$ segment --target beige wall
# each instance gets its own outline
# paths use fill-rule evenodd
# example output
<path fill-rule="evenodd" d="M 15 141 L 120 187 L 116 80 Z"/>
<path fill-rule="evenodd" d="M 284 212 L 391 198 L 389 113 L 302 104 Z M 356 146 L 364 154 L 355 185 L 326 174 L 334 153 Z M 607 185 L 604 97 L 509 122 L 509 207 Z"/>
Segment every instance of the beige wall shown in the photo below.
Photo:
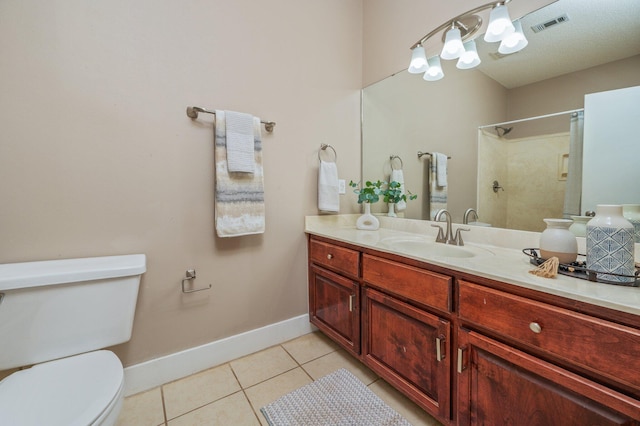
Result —
<path fill-rule="evenodd" d="M 0 7 L 0 263 L 145 252 L 148 270 L 142 280 L 132 340 L 115 350 L 128 365 L 307 313 L 306 248 L 303 216 L 316 213 L 317 150 L 323 141 L 336 147 L 342 177 L 358 176 L 360 168 L 359 90 L 362 86 L 362 0 L 180 1 L 71 1 L 5 0 Z M 278 122 L 273 134 L 263 133 L 266 210 L 266 234 L 225 240 L 213 236 L 213 129 L 210 115 L 192 122 L 184 113 L 187 105 L 244 111 Z M 189 268 L 197 269 L 197 286 L 212 284 L 212 290 L 188 295 L 180 293 L 180 280 Z M 355 211 L 355 203 L 348 194 L 342 201 L 342 212 Z"/>

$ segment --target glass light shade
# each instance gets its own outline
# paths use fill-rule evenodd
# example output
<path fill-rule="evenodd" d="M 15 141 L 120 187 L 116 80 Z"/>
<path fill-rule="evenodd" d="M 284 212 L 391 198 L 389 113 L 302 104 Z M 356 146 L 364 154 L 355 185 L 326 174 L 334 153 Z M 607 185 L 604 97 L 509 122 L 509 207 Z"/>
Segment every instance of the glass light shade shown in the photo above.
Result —
<path fill-rule="evenodd" d="M 477 52 L 476 44 L 474 40 L 471 40 L 464 43 L 465 52 L 461 55 L 457 63 L 456 67 L 459 69 L 468 69 L 473 68 L 480 64 L 481 61 Z"/>
<path fill-rule="evenodd" d="M 515 31 L 504 38 L 501 43 L 498 50 L 502 54 L 509 54 L 517 52 L 521 50 L 528 45 L 528 41 L 525 36 L 520 22 L 519 20 L 514 22 Z"/>
<path fill-rule="evenodd" d="M 444 75 L 441 65 L 440 59 L 437 55 L 428 60 L 429 67 L 423 76 L 423 79 L 427 81 L 436 81 L 442 79 Z"/>
<path fill-rule="evenodd" d="M 420 44 L 413 49 L 411 61 L 408 70 L 409 73 L 416 74 L 421 73 L 426 71 L 428 66 L 424 48 Z"/>
<path fill-rule="evenodd" d="M 501 41 L 508 35 L 515 31 L 514 25 L 511 21 L 506 5 L 502 4 L 493 8 L 490 13 L 490 20 L 484 38 L 485 42 L 496 42 Z"/>
<path fill-rule="evenodd" d="M 465 51 L 463 44 L 461 40 L 461 31 L 457 28 L 451 28 L 446 34 L 445 41 L 440 57 L 446 60 L 457 59 Z"/>

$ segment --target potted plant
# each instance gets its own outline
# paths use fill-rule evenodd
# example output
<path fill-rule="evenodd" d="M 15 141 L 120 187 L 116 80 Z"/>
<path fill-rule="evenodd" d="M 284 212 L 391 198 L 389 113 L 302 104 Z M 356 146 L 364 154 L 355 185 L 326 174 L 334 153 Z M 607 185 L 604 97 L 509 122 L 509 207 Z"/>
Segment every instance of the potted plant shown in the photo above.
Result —
<path fill-rule="evenodd" d="M 412 194 L 409 190 L 407 194 L 403 193 L 402 188 L 402 183 L 395 181 L 391 181 L 383 192 L 384 199 L 383 197 L 384 202 L 388 203 L 389 207 L 388 216 L 392 217 L 396 217 L 395 209 L 395 205 L 401 201 L 413 200 L 417 198 L 417 195 Z"/>
<path fill-rule="evenodd" d="M 356 222 L 356 228 L 363 230 L 377 230 L 379 227 L 379 221 L 375 216 L 371 214 L 370 206 L 371 204 L 379 201 L 381 196 L 384 197 L 384 191 L 383 187 L 387 183 L 379 180 L 377 181 L 366 181 L 364 187 L 360 187 L 360 184 L 350 181 L 349 186 L 354 188 L 354 193 L 358 194 L 358 204 L 364 204 L 364 214 L 359 217 Z"/>

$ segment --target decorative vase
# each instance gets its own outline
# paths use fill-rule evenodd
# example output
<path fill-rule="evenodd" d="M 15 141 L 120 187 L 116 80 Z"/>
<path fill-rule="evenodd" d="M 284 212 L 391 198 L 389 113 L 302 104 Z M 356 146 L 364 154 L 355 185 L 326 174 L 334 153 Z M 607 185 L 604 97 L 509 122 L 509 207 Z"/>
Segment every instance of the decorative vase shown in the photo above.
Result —
<path fill-rule="evenodd" d="M 392 217 L 397 217 L 397 215 L 395 212 L 395 203 L 388 203 L 388 211 L 387 216 Z"/>
<path fill-rule="evenodd" d="M 623 209 L 621 205 L 597 205 L 596 216 L 589 221 L 587 225 L 586 243 L 587 253 L 587 268 L 594 271 L 605 273 L 598 275 L 598 278 L 614 282 L 633 282 L 634 269 L 634 227 L 628 220 L 623 217 Z M 624 277 L 606 274 L 606 272 L 631 276 L 632 277 Z"/>
<path fill-rule="evenodd" d="M 558 258 L 560 263 L 571 263 L 577 260 L 577 241 L 575 235 L 568 229 L 573 222 L 571 219 L 557 219 L 549 218 L 544 220 L 548 227 L 541 233 L 540 240 L 540 244 L 541 258 L 548 259 L 554 256 Z"/>
<path fill-rule="evenodd" d="M 593 218 L 590 216 L 571 216 L 574 222 L 570 225 L 569 229 L 575 236 L 580 237 L 586 237 L 586 224 Z"/>
<path fill-rule="evenodd" d="M 364 205 L 365 213 L 358 218 L 356 222 L 356 228 L 362 230 L 377 230 L 379 227 L 379 221 L 371 212 L 371 207 L 370 203 L 363 203 Z"/>
<path fill-rule="evenodd" d="M 624 204 L 623 207 L 623 216 L 633 225 L 635 230 L 634 233 L 634 243 L 640 243 L 640 204 Z"/>

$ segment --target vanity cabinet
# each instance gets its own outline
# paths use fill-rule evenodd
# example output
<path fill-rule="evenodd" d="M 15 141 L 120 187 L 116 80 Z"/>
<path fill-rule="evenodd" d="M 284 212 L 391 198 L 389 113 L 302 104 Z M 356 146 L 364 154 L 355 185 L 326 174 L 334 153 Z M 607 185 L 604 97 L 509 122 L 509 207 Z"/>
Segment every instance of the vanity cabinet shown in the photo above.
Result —
<path fill-rule="evenodd" d="M 360 285 L 358 281 L 360 253 L 356 251 L 321 241 L 311 240 L 309 247 L 309 313 L 311 322 L 327 335 L 351 353 L 358 356 L 360 352 L 361 341 L 360 324 Z"/>
<path fill-rule="evenodd" d="M 309 291 L 311 321 L 329 336 L 348 349 L 384 379 L 446 425 L 617 425 L 640 426 L 640 321 L 636 316 L 450 269 L 352 244 L 309 236 Z"/>
<path fill-rule="evenodd" d="M 640 375 L 640 333 L 635 329 L 572 311 L 461 280 L 459 284 L 459 299 L 458 314 L 460 321 L 457 344 L 458 425 L 509 424 L 558 425 L 637 425 L 640 418 L 640 403 L 631 397 L 638 394 Z"/>
<path fill-rule="evenodd" d="M 362 255 L 363 294 L 363 361 L 374 371 L 432 414 L 447 420 L 450 416 L 451 374 L 450 338 L 451 332 L 452 277 L 368 254 Z"/>

